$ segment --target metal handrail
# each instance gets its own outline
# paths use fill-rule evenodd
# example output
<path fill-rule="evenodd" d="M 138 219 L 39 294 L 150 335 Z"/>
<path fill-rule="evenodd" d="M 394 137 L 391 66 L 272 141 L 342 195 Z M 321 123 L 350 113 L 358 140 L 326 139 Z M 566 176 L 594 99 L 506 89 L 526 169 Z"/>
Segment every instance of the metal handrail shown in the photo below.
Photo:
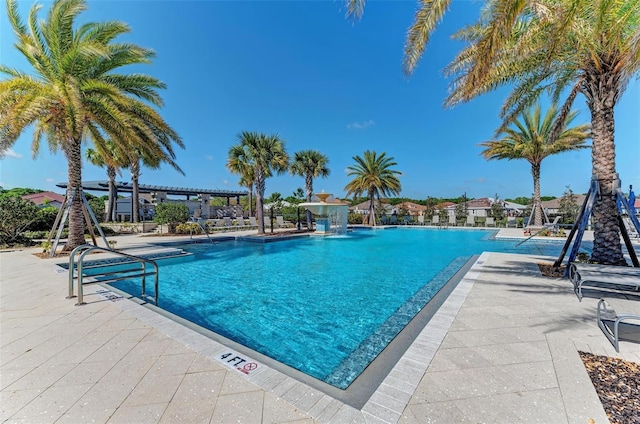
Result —
<path fill-rule="evenodd" d="M 133 263 L 138 263 L 142 266 L 140 274 L 129 275 L 125 278 L 133 278 L 142 277 L 142 288 L 141 297 L 144 299 L 151 297 L 146 294 L 146 275 L 154 275 L 154 305 L 158 305 L 158 278 L 159 272 L 157 263 L 153 260 L 131 255 L 110 249 L 92 245 L 85 244 L 77 247 L 72 251 L 69 257 L 69 292 L 68 299 L 75 297 L 73 293 L 74 289 L 74 269 L 76 265 L 75 259 L 76 255 L 80 255 L 77 262 L 78 294 L 78 301 L 75 306 L 84 305 L 83 296 L 83 284 L 91 284 L 102 283 L 124 279 L 123 277 L 116 278 L 109 280 L 105 280 L 88 283 L 83 283 L 84 276 L 82 271 L 84 258 L 89 252 L 97 250 L 114 254 L 131 259 Z M 154 271 L 148 272 L 146 268 L 147 263 L 153 267 Z M 105 264 L 104 267 L 111 266 L 114 264 Z M 103 275 L 110 275 L 113 273 L 106 273 Z M 134 269 L 127 271 L 136 271 Z"/>

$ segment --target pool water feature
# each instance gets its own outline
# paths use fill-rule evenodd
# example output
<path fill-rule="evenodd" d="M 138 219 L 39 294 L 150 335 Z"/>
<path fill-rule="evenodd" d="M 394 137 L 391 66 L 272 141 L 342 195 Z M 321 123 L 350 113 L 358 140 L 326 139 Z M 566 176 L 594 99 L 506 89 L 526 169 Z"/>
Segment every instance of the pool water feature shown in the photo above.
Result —
<path fill-rule="evenodd" d="M 528 243 L 514 249 L 516 241 L 491 240 L 489 231 L 415 229 L 356 231 L 341 237 L 315 237 L 260 244 L 235 241 L 213 244 L 207 243 L 182 246 L 191 256 L 160 261 L 159 307 L 340 389 L 346 389 L 354 380 L 472 255 L 487 251 L 530 253 L 553 256 L 560 252 L 561 243 Z M 112 283 L 115 287 L 137 297 L 140 293 L 140 282 L 135 280 Z"/>

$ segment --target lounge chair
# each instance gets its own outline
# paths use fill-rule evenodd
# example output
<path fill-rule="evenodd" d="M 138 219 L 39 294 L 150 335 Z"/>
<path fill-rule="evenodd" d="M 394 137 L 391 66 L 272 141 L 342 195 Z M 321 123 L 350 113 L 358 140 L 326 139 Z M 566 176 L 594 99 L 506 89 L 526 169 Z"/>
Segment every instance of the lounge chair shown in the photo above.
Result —
<path fill-rule="evenodd" d="M 496 220 L 492 217 L 487 217 L 485 222 L 485 226 L 488 227 L 494 227 L 496 226 L 495 221 Z"/>
<path fill-rule="evenodd" d="M 468 215 L 466 219 L 466 223 L 465 226 L 468 225 L 472 226 L 473 228 L 475 225 L 475 217 L 472 215 Z"/>
<path fill-rule="evenodd" d="M 506 226 L 508 228 L 516 228 L 517 226 L 516 218 L 514 217 L 507 217 Z"/>
<path fill-rule="evenodd" d="M 553 222 L 551 223 L 548 222 L 541 226 L 529 225 L 525 226 L 524 231 L 524 235 L 534 236 L 539 233 L 545 230 L 549 230 L 553 233 L 556 234 L 559 228 L 558 222 L 561 216 L 556 216 Z"/>
<path fill-rule="evenodd" d="M 278 227 L 281 228 L 289 228 L 293 227 L 293 224 L 291 222 L 287 221 L 284 220 L 283 216 L 276 216 L 276 222 Z"/>
<path fill-rule="evenodd" d="M 381 225 L 386 225 L 387 223 L 387 217 L 388 216 L 384 215 L 380 218 L 380 221 Z"/>
<path fill-rule="evenodd" d="M 410 223 L 410 217 L 409 215 L 405 215 L 403 218 L 403 224 L 406 225 L 410 225 L 411 221 Z"/>
<path fill-rule="evenodd" d="M 249 226 L 252 227 L 257 228 L 258 226 L 256 218 L 252 216 L 252 217 L 247 218 L 249 219 Z"/>
<path fill-rule="evenodd" d="M 457 224 L 456 220 L 456 216 L 454 214 L 450 214 L 448 218 L 449 225 L 454 226 L 458 225 Z"/>
<path fill-rule="evenodd" d="M 419 225 L 424 225 L 425 223 L 424 219 L 424 215 L 418 215 L 418 216 L 417 220 Z"/>
<path fill-rule="evenodd" d="M 612 344 L 619 354 L 619 345 L 620 335 L 624 339 L 629 339 L 637 342 L 640 341 L 640 315 L 632 314 L 618 314 L 604 299 L 600 299 L 597 306 L 597 324 L 607 338 Z M 625 321 L 635 321 L 632 323 Z"/>
<path fill-rule="evenodd" d="M 439 224 L 439 215 L 433 215 L 432 217 L 431 224 L 435 226 L 438 226 Z"/>
<path fill-rule="evenodd" d="M 574 291 L 581 302 L 583 296 L 582 292 L 584 286 L 594 287 L 599 290 L 607 290 L 640 295 L 640 268 L 582 263 L 583 262 L 572 262 L 569 266 L 569 278 L 574 286 Z"/>
<path fill-rule="evenodd" d="M 393 214 L 392 216 L 391 214 L 390 221 L 390 225 L 397 225 L 397 215 Z"/>

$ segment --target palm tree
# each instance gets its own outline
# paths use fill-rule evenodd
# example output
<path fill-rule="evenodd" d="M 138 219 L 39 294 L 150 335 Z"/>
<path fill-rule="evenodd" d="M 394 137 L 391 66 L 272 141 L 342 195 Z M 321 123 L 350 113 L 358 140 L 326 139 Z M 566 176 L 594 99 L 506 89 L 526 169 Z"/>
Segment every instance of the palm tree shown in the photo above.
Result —
<path fill-rule="evenodd" d="M 253 192 L 255 176 L 254 175 L 254 170 L 251 164 L 246 160 L 250 160 L 245 154 L 245 148 L 241 145 L 234 145 L 229 152 L 229 158 L 226 165 L 230 172 L 240 175 L 239 185 L 248 188 L 249 194 L 249 216 L 253 216 L 252 206 L 253 204 Z"/>
<path fill-rule="evenodd" d="M 290 172 L 294 175 L 305 177 L 306 202 L 310 202 L 313 194 L 313 182 L 314 178 L 321 177 L 326 178 L 330 172 L 329 168 L 327 167 L 329 160 L 326 156 L 319 152 L 314 150 L 304 150 L 295 153 Z M 307 228 L 311 229 L 312 221 L 312 213 L 307 209 Z"/>
<path fill-rule="evenodd" d="M 180 167 L 173 161 L 171 157 L 161 150 L 153 152 L 138 150 L 135 149 L 130 151 L 128 157 L 129 161 L 128 165 L 131 177 L 132 187 L 132 220 L 135 224 L 139 222 L 139 179 L 141 167 L 141 163 L 146 167 L 152 169 L 159 169 L 162 163 L 167 163 L 172 166 L 175 170 L 184 175 L 184 173 Z"/>
<path fill-rule="evenodd" d="M 152 106 L 162 106 L 162 100 L 157 91 L 166 87 L 161 81 L 143 74 L 124 75 L 116 72 L 121 66 L 150 63 L 154 52 L 129 43 L 115 43 L 115 38 L 130 31 L 124 23 L 113 21 L 97 23 L 89 21 L 76 30 L 74 26 L 78 17 L 86 8 L 85 0 L 54 0 L 46 20 L 39 20 L 37 16 L 40 6 L 36 4 L 31 8 L 27 26 L 23 23 L 16 0 L 7 0 L 8 18 L 17 37 L 16 47 L 34 68 L 34 76 L 0 64 L 0 72 L 9 77 L 0 81 L 0 153 L 10 148 L 25 129 L 34 124 L 32 151 L 36 155 L 43 137 L 52 151 L 62 150 L 68 162 L 68 196 L 75 192 L 69 215 L 69 236 L 65 251 L 84 243 L 84 225 L 81 199 L 82 183 L 81 166 L 82 162 L 81 145 L 89 138 L 98 151 L 106 151 L 106 140 L 111 139 L 120 151 L 127 151 L 134 147 L 152 152 L 160 150 L 173 159 L 173 143 L 183 147 L 180 137 L 156 112 Z"/>
<path fill-rule="evenodd" d="M 481 153 L 484 158 L 489 160 L 500 159 L 525 159 L 530 163 L 534 186 L 534 223 L 538 226 L 542 226 L 542 210 L 540 194 L 540 184 L 541 162 L 548 156 L 568 151 L 588 148 L 586 141 L 589 137 L 589 124 L 584 124 L 573 127 L 568 127 L 578 113 L 573 111 L 566 118 L 562 129 L 555 139 L 552 139 L 553 126 L 557 118 L 558 112 L 556 106 L 552 105 L 541 120 L 541 107 L 537 104 L 533 110 L 529 110 L 522 114 L 522 121 L 516 119 L 512 123 L 513 127 L 506 127 L 501 132 L 502 138 L 481 143 L 480 146 L 487 148 Z"/>
<path fill-rule="evenodd" d="M 107 140 L 105 144 L 107 151 L 101 152 L 96 149 L 90 147 L 85 150 L 85 158 L 94 165 L 100 167 L 106 167 L 108 182 L 108 209 L 106 212 L 106 221 L 117 221 L 116 210 L 117 190 L 116 179 L 116 175 L 119 174 L 119 169 L 128 166 L 126 158 L 123 159 L 122 154 L 117 152 L 114 144 L 111 140 Z"/>
<path fill-rule="evenodd" d="M 232 146 L 229 151 L 229 158 L 226 167 L 232 172 L 241 174 L 245 171 L 245 167 L 251 167 L 253 174 L 253 183 L 256 189 L 256 217 L 258 224 L 258 234 L 264 234 L 264 213 L 263 202 L 266 186 L 265 182 L 268 177 L 272 176 L 274 172 L 280 174 L 287 171 L 289 167 L 289 158 L 284 146 L 284 141 L 276 134 L 268 135 L 261 133 L 245 131 L 238 135 L 239 144 Z"/>
<path fill-rule="evenodd" d="M 640 0 L 614 1 L 572 0 L 486 0 L 486 7 L 477 23 L 462 30 L 457 34 L 467 45 L 447 69 L 449 75 L 454 76 L 453 90 L 446 102 L 450 107 L 507 84 L 515 86 L 503 107 L 502 114 L 508 121 L 536 102 L 543 93 L 551 92 L 555 102 L 562 93 L 569 92 L 553 131 L 558 132 L 578 93 L 584 95 L 591 114 L 592 148 L 592 173 L 599 184 L 600 194 L 594 208 L 594 246 L 591 259 L 602 264 L 626 264 L 621 247 L 614 190 L 618 183 L 615 164 L 614 109 L 629 81 L 640 69 Z M 406 40 L 404 65 L 405 73 L 412 73 L 425 48 L 431 35 L 447 10 L 451 0 L 421 1 Z M 346 0 L 350 16 L 361 17 L 365 0 Z"/>
<path fill-rule="evenodd" d="M 380 202 L 380 196 L 384 195 L 388 197 L 393 194 L 399 194 L 401 190 L 401 184 L 397 177 L 401 172 L 390 168 L 397 165 L 393 157 L 387 157 L 385 151 L 378 156 L 375 151 L 367 151 L 364 152 L 364 158 L 359 156 L 352 157 L 356 164 L 347 168 L 349 171 L 348 176 L 355 176 L 345 187 L 348 196 L 352 194 L 357 197 L 361 196 L 366 192 L 370 203 L 369 208 L 368 225 L 376 226 L 375 209 L 374 205 L 376 201 Z"/>

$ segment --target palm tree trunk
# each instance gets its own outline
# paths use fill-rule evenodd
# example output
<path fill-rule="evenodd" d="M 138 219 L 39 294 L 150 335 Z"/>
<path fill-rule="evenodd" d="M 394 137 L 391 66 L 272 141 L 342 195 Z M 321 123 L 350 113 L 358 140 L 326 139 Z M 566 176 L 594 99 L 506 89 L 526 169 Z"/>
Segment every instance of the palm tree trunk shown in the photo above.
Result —
<path fill-rule="evenodd" d="M 256 217 L 258 225 L 258 234 L 265 234 L 264 219 L 264 208 L 263 203 L 265 188 L 265 182 L 261 171 L 256 169 L 256 184 L 255 182 L 256 190 Z"/>
<path fill-rule="evenodd" d="M 375 211 L 375 194 L 373 194 L 369 196 L 370 200 L 369 215 L 368 220 L 368 224 L 372 226 L 376 226 Z"/>
<path fill-rule="evenodd" d="M 137 158 L 131 162 L 130 169 L 131 176 L 132 182 L 132 222 L 137 223 L 139 222 L 139 193 L 138 191 L 139 185 L 140 163 L 139 158 Z"/>
<path fill-rule="evenodd" d="M 81 165 L 82 161 L 80 140 L 70 140 L 65 151 L 68 162 L 68 177 L 69 183 L 67 192 L 68 194 L 75 190 L 75 194 L 70 208 L 69 219 L 69 231 L 68 240 L 63 251 L 71 251 L 76 247 L 85 243 L 84 234 L 84 228 L 85 230 L 82 197 L 82 186 Z"/>
<path fill-rule="evenodd" d="M 116 177 L 116 169 L 111 166 L 107 166 L 107 173 L 109 182 L 108 203 L 108 209 L 106 215 L 106 221 L 116 221 L 116 207 L 117 191 L 115 179 Z"/>
<path fill-rule="evenodd" d="M 249 217 L 254 216 L 253 213 L 253 184 L 250 184 L 248 188 L 249 188 Z"/>
<path fill-rule="evenodd" d="M 311 202 L 312 195 L 313 191 L 313 178 L 311 173 L 307 173 L 305 178 L 306 200 L 307 202 Z M 312 225 L 312 215 L 311 211 L 307 209 L 306 213 L 307 225 L 307 229 L 311 231 Z"/>
<path fill-rule="evenodd" d="M 540 164 L 531 164 L 531 172 L 533 177 L 534 187 L 534 197 L 533 201 L 534 203 L 532 207 L 534 208 L 534 225 L 539 226 L 543 226 L 542 215 L 542 210 L 540 188 L 540 182 L 541 168 Z"/>
<path fill-rule="evenodd" d="M 602 80 L 598 80 L 589 86 L 594 96 L 587 96 L 592 118 L 592 163 L 595 176 L 599 183 L 601 196 L 597 200 L 593 209 L 594 233 L 594 246 L 591 259 L 601 264 L 626 265 L 621 246 L 614 187 L 614 183 L 617 179 L 615 164 L 614 119 L 614 109 L 616 94 L 615 90 L 605 90 L 606 86 Z"/>

